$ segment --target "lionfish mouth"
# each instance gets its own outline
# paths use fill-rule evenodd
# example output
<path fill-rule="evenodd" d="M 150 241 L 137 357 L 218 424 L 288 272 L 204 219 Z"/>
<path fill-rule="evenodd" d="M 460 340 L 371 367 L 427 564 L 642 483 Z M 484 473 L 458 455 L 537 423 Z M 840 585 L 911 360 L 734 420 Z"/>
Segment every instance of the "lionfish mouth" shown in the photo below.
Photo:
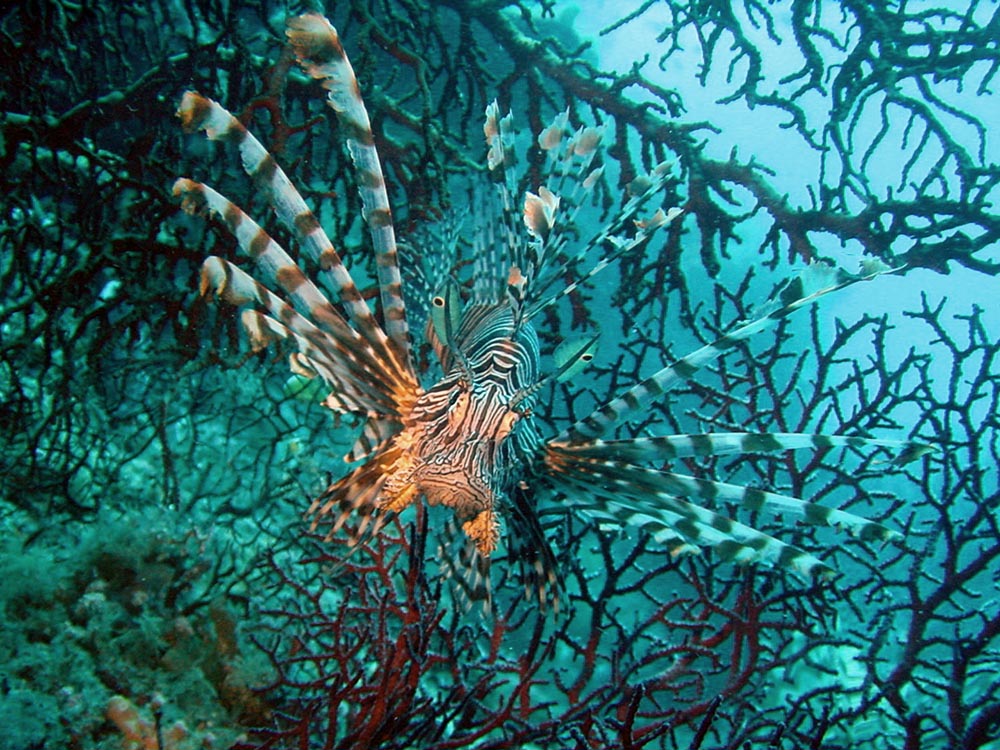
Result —
<path fill-rule="evenodd" d="M 493 496 L 483 478 L 469 474 L 461 468 L 445 465 L 428 467 L 419 474 L 418 485 L 430 505 L 444 505 L 452 508 L 460 520 L 468 520 L 482 511 L 493 507 Z"/>
<path fill-rule="evenodd" d="M 441 505 L 451 508 L 465 531 L 480 553 L 487 556 L 495 549 L 499 536 L 499 525 L 495 515 L 496 497 L 490 486 L 488 478 L 452 461 L 442 461 L 442 463 L 428 463 L 421 467 L 415 479 L 419 489 L 430 505 Z"/>

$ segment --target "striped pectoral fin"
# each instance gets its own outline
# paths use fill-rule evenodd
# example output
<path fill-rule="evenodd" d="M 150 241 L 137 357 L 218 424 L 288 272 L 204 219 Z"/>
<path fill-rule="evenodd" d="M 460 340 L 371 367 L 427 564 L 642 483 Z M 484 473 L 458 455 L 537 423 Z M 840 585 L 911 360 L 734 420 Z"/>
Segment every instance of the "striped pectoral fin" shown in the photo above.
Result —
<path fill-rule="evenodd" d="M 934 450 L 931 446 L 914 442 L 849 436 L 795 433 L 720 432 L 714 433 L 688 434 L 606 441 L 597 440 L 575 443 L 553 441 L 552 446 L 561 451 L 582 457 L 632 462 L 647 461 L 665 461 L 680 457 L 737 454 L 750 454 L 805 449 L 846 448 L 885 448 L 898 453 L 891 461 L 896 465 L 904 464 Z"/>
<path fill-rule="evenodd" d="M 340 355 L 368 371 L 372 380 L 383 382 L 390 390 L 407 392 L 414 389 L 417 383 L 411 372 L 400 370 L 378 337 L 362 336 L 347 324 L 343 317 L 314 283 L 310 281 L 283 248 L 237 206 L 208 186 L 183 178 L 175 181 L 174 194 L 182 198 L 185 210 L 201 213 L 214 212 L 223 218 L 245 254 L 252 258 L 263 274 L 266 282 L 273 284 L 286 294 L 302 317 L 290 321 L 289 325 L 308 337 L 314 325 L 336 339 Z M 206 264 L 202 278 L 202 293 L 210 280 L 221 282 L 225 277 L 222 261 L 215 259 Z M 288 318 L 287 311 L 277 312 L 261 292 L 253 296 L 282 320 Z M 249 281 L 243 275 L 237 280 L 241 287 L 249 290 Z M 234 304 L 243 304 L 231 299 Z"/>
<path fill-rule="evenodd" d="M 714 342 L 704 346 L 653 374 L 569 427 L 557 437 L 555 441 L 574 443 L 585 442 L 604 435 L 629 416 L 651 405 L 667 391 L 690 379 L 704 366 L 752 335 L 770 328 L 796 310 L 834 291 L 897 270 L 886 267 L 868 267 L 863 275 L 853 275 L 834 267 L 814 263 L 786 284 L 764 314 L 756 320 L 738 326 Z"/>
<path fill-rule="evenodd" d="M 304 246 L 312 259 L 317 261 L 336 253 L 329 239 L 295 187 L 267 150 L 241 122 L 217 102 L 192 91 L 188 91 L 183 96 L 177 113 L 185 130 L 190 133 L 202 129 L 210 140 L 226 141 L 235 144 L 238 149 L 245 172 L 266 190 L 270 202 L 282 224 L 302 240 Z M 352 294 L 343 295 L 344 288 L 351 288 L 355 285 L 337 257 L 339 272 L 335 278 L 337 291 L 347 298 L 344 303 L 349 306 L 356 304 Z"/>
<path fill-rule="evenodd" d="M 696 552 L 702 547 L 709 547 L 724 560 L 740 564 L 763 562 L 791 570 L 807 578 L 829 578 L 835 575 L 834 570 L 813 555 L 762 532 L 663 492 L 652 492 L 646 488 L 635 487 L 626 481 L 610 479 L 598 473 L 590 474 L 578 471 L 552 478 L 563 490 L 562 495 L 573 498 L 563 501 L 571 510 L 580 511 L 594 518 L 603 526 L 632 526 L 649 534 L 655 542 L 666 545 L 673 556 Z"/>
<path fill-rule="evenodd" d="M 319 275 L 329 282 L 360 334 L 391 359 L 400 376 L 415 381 L 411 365 L 389 342 L 326 233 L 293 184 L 264 147 L 230 112 L 213 100 L 190 91 L 183 96 L 178 114 L 186 131 L 203 130 L 210 139 L 227 141 L 235 144 L 239 150 L 243 167 L 247 174 L 263 187 L 280 222 L 299 239 L 307 256 L 320 267 Z M 182 190 L 192 181 L 182 181 L 174 188 Z M 315 308 L 321 316 L 328 311 L 321 305 Z M 281 262 L 282 267 L 289 268 L 287 263 Z"/>
<path fill-rule="evenodd" d="M 329 541 L 353 520 L 354 524 L 347 532 L 353 545 L 375 535 L 392 515 L 392 511 L 383 508 L 381 501 L 386 481 L 389 476 L 386 457 L 377 455 L 329 486 L 326 491 L 312 502 L 306 514 L 310 521 L 310 528 L 315 531 L 321 522 L 329 525 L 325 538 Z"/>
<path fill-rule="evenodd" d="M 867 541 L 891 541 L 900 538 L 900 534 L 876 522 L 849 512 L 802 500 L 791 496 L 750 487 L 701 479 L 669 472 L 650 472 L 657 479 L 651 484 L 660 484 L 683 496 L 734 502 L 749 510 L 763 510 L 772 514 L 787 513 L 798 516 L 805 522 L 810 524 L 834 526 L 847 531 L 852 535 Z M 628 467 L 634 470 L 640 467 Z"/>
<path fill-rule="evenodd" d="M 366 421 L 362 430 L 358 436 L 350 451 L 344 458 L 345 462 L 352 463 L 367 457 L 380 447 L 383 443 L 401 431 L 402 425 L 398 420 L 394 419 L 372 417 Z"/>
<path fill-rule="evenodd" d="M 319 359 L 323 359 L 322 353 L 313 342 L 325 338 L 333 345 L 333 340 L 302 316 L 289 304 L 232 263 L 216 256 L 210 256 L 203 262 L 200 280 L 200 294 L 204 297 L 216 297 L 234 306 L 254 304 L 267 310 L 268 316 L 262 314 L 248 315 L 249 311 L 244 311 L 242 321 L 255 351 L 264 348 L 277 339 L 291 338 L 295 340 L 303 353 L 315 355 Z M 264 323 L 258 316 L 272 322 Z"/>
<path fill-rule="evenodd" d="M 286 294 L 299 311 L 321 328 L 342 338 L 358 340 L 358 333 L 350 328 L 342 316 L 321 291 L 305 275 L 289 254 L 240 208 L 209 186 L 184 178 L 176 180 L 172 193 L 181 199 L 184 210 L 195 214 L 214 213 L 222 219 L 238 242 L 242 252 L 253 260 L 262 273 L 265 284 L 279 288 Z"/>
<path fill-rule="evenodd" d="M 397 245 L 385 181 L 368 114 L 360 93 L 355 75 L 335 29 L 325 17 L 314 12 L 288 20 L 286 32 L 290 45 L 303 68 L 327 90 L 329 104 L 336 114 L 345 132 L 348 148 L 358 172 L 359 191 L 362 199 L 364 218 L 368 227 L 376 257 L 376 269 L 387 333 L 399 357 L 408 364 L 410 344 L 404 301 L 402 296 Z"/>
<path fill-rule="evenodd" d="M 201 293 L 205 296 L 215 295 L 236 306 L 253 303 L 267 310 L 267 314 L 254 310 L 244 310 L 241 319 L 254 351 L 258 351 L 281 339 L 293 339 L 304 360 L 292 362 L 292 370 L 309 377 L 318 374 L 331 386 L 338 390 L 337 397 L 352 406 L 343 410 L 378 414 L 397 415 L 401 404 L 415 397 L 416 390 L 404 384 L 385 380 L 385 374 L 374 361 L 364 359 L 359 348 L 341 342 L 332 334 L 321 330 L 297 312 L 293 307 L 236 266 L 213 255 L 202 264 Z"/>
<path fill-rule="evenodd" d="M 637 466 L 622 461 L 580 457 L 569 453 L 561 453 L 556 447 L 549 452 L 553 464 L 569 472 L 578 471 L 590 475 L 612 478 L 618 483 L 640 490 L 716 502 L 734 502 L 749 510 L 762 510 L 771 514 L 788 513 L 799 517 L 807 523 L 836 526 L 862 539 L 888 541 L 897 539 L 900 535 L 882 525 L 852 513 L 809 502 L 784 494 L 728 483 L 696 478 L 676 473 Z"/>
<path fill-rule="evenodd" d="M 292 330 L 260 311 L 247 309 L 242 312 L 241 321 L 255 352 L 263 349 L 280 340 L 290 339 L 296 342 L 301 351 L 289 354 L 289 368 L 294 374 L 303 378 L 320 380 L 329 392 L 321 403 L 338 414 L 353 414 L 379 418 L 384 417 L 393 418 L 397 415 L 395 401 L 387 396 L 385 390 L 377 388 L 363 373 L 359 376 L 346 369 L 342 363 L 331 359 L 322 351 L 313 350 L 309 341 L 305 341 Z"/>

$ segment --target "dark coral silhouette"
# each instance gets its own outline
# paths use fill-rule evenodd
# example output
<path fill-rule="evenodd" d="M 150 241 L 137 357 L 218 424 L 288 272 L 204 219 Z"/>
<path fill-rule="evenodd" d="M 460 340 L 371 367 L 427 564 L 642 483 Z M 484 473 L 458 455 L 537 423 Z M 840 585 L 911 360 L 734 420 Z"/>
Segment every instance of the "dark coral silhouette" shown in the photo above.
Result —
<path fill-rule="evenodd" d="M 193 606 L 194 628 L 221 675 L 238 660 L 222 656 L 209 603 L 226 602 L 243 659 L 257 643 L 272 669 L 244 670 L 259 694 L 232 689 L 226 729 L 242 722 L 246 746 L 501 747 L 520 742 L 562 747 L 809 747 L 863 745 L 880 736 L 899 747 L 988 747 L 998 736 L 998 616 L 991 605 L 1000 563 L 996 479 L 997 333 L 986 302 L 932 291 L 942 272 L 989 281 L 997 274 L 996 168 L 986 150 L 997 47 L 996 21 L 981 2 L 927 12 L 845 2 L 834 6 L 794 3 L 786 20 L 757 5 L 642 3 L 619 27 L 651 20 L 660 5 L 661 46 L 632 71 L 609 75 L 589 53 L 546 35 L 542 18 L 486 2 L 342 3 L 327 10 L 347 40 L 366 91 L 399 218 L 415 228 L 449 212 L 450 180 L 479 157 L 480 117 L 487 97 L 524 102 L 525 128 L 536 131 L 567 105 L 573 118 L 615 116 L 615 142 L 640 144 L 611 152 L 620 183 L 671 157 L 691 222 L 625 263 L 607 294 L 618 314 L 604 325 L 623 343 L 588 376 L 594 391 L 559 385 L 551 395 L 567 421 L 644 370 L 746 318 L 790 265 L 819 255 L 839 261 L 860 249 L 905 268 L 900 285 L 929 288 L 906 316 L 885 316 L 865 298 L 838 325 L 817 310 L 720 361 L 712 376 L 650 412 L 649 421 L 690 429 L 826 430 L 916 438 L 939 445 L 939 452 L 903 468 L 849 452 L 688 460 L 685 470 L 728 477 L 863 511 L 904 532 L 902 544 L 877 550 L 809 526 L 791 529 L 796 543 L 828 555 L 844 575 L 827 589 L 772 570 L 741 570 L 707 557 L 674 562 L 642 535 L 615 536 L 546 516 L 567 575 L 567 607 L 555 620 L 521 604 L 514 582 L 500 580 L 493 621 L 456 614 L 434 575 L 430 524 L 420 515 L 349 556 L 305 542 L 299 511 L 337 467 L 342 431 L 285 393 L 284 361 L 245 354 L 233 316 L 195 300 L 196 272 L 205 253 L 229 253 L 229 237 L 185 223 L 168 192 L 186 157 L 173 112 L 184 88 L 208 90 L 260 129 L 298 180 L 339 203 L 324 219 L 359 265 L 366 254 L 350 231 L 358 211 L 350 169 L 311 106 L 312 93 L 280 49 L 287 9 L 263 3 L 152 3 L 142 9 L 52 2 L 20 3 L 2 11 L 4 204 L 0 224 L 0 415 L 5 627 L 24 658 L 6 659 L 0 712 L 34 718 L 34 734 L 82 748 L 122 740 L 103 712 L 116 693 L 144 711 L 154 690 L 192 726 L 221 714 L 175 695 L 162 660 L 134 665 L 128 685 L 110 673 L 43 670 L 56 655 L 95 652 L 71 620 L 109 582 L 90 566 L 69 587 L 18 588 L 24 569 L 66 571 L 102 508 L 132 532 L 158 507 L 176 540 L 192 529 L 226 539 L 197 583 L 112 621 L 125 628 L 164 623 L 171 609 Z M 822 148 L 822 160 L 803 197 L 787 196 L 781 153 L 714 155 L 710 143 L 746 112 L 776 111 L 788 140 Z M 651 75 L 682 48 L 701 54 L 694 71 L 733 117 L 710 122 L 685 117 L 694 102 Z M 795 68 L 775 77 L 760 53 L 758 35 L 780 40 Z M 554 331 L 597 317 L 594 291 L 582 290 Z M 200 562 L 174 556 L 164 580 L 178 582 Z M 221 164 L 210 168 L 212 183 L 245 195 Z M 887 148 L 900 168 L 882 175 Z"/>

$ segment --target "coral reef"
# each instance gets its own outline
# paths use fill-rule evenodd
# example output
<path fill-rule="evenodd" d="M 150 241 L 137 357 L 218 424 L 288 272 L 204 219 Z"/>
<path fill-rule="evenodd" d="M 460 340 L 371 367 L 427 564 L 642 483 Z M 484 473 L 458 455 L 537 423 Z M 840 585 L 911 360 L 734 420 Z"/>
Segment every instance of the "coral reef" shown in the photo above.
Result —
<path fill-rule="evenodd" d="M 686 459 L 684 471 L 765 486 L 858 511 L 903 532 L 901 543 L 883 548 L 784 520 L 751 519 L 817 551 L 844 574 L 831 585 L 806 583 L 781 571 L 734 567 L 709 556 L 675 561 L 643 535 L 543 515 L 567 575 L 567 605 L 557 618 L 524 605 L 514 581 L 499 580 L 493 620 L 462 614 L 433 574 L 436 522 L 421 509 L 352 554 L 304 536 L 303 504 L 339 472 L 354 426 L 333 424 L 287 378 L 281 356 L 247 354 L 233 314 L 197 300 L 197 269 L 207 253 L 235 257 L 227 233 L 183 217 L 168 190 L 191 156 L 173 114 L 182 89 L 210 91 L 257 129 L 314 203 L 358 275 L 367 271 L 352 169 L 282 42 L 285 18 L 303 9 L 263 0 L 84 4 L 41 0 L 0 10 L 0 55 L 4 68 L 0 147 L 5 186 L 0 224 L 0 465 L 1 745 L 20 748 L 216 747 L 996 748 L 1000 739 L 1000 616 L 995 605 L 1000 567 L 997 478 L 1000 323 L 986 294 L 998 273 L 995 140 L 996 10 L 976 0 L 938 7 L 863 3 L 637 3 L 629 15 L 578 14 L 576 35 L 551 31 L 564 3 L 351 1 L 325 8 L 347 41 L 368 101 L 398 220 L 419 254 L 418 239 L 445 238 L 455 210 L 476 203 L 474 171 L 482 156 L 481 112 L 495 94 L 535 133 L 567 106 L 574 124 L 606 122 L 614 144 L 593 211 L 608 211 L 621 186 L 663 159 L 673 159 L 677 182 L 667 186 L 687 216 L 596 287 L 581 287 L 544 327 L 559 334 L 597 323 L 607 334 L 591 373 L 544 395 L 560 430 L 612 392 L 752 314 L 779 278 L 805 259 L 875 257 L 907 267 L 872 290 L 782 324 L 768 338 L 735 348 L 703 381 L 678 391 L 625 436 L 641 435 L 652 422 L 690 430 L 832 431 L 933 442 L 939 451 L 905 467 L 851 451 Z M 200 174 L 252 208 L 253 196 L 223 164 L 210 163 Z M 652 40 L 639 57 L 622 39 L 641 31 Z"/>
<path fill-rule="evenodd" d="M 171 512 L 152 509 L 140 515 L 103 512 L 90 524 L 38 530 L 32 540 L 14 526 L 33 524 L 22 514 L 8 514 L 5 519 L 5 543 L 0 559 L 0 604 L 3 608 L 2 680 L 5 687 L 0 709 L 7 720 L 4 742 L 10 747 L 156 747 L 153 718 L 135 703 L 160 702 L 156 723 L 177 749 L 229 746 L 241 734 L 240 720 L 252 725 L 265 720 L 271 711 L 251 690 L 271 678 L 266 663 L 251 649 L 238 623 L 240 577 L 234 573 L 234 556 L 219 535 L 201 532 Z M 104 716 L 121 729 L 117 738 Z"/>

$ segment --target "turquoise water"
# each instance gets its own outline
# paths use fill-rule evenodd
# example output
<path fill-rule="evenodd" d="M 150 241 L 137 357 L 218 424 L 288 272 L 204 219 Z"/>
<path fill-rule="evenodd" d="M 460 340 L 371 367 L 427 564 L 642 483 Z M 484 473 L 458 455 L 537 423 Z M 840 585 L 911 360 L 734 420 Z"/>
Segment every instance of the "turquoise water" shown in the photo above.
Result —
<path fill-rule="evenodd" d="M 582 206 L 562 232 L 579 259 L 553 280 L 557 287 L 583 276 L 608 250 L 585 245 L 627 200 L 629 182 L 667 161 L 665 186 L 636 218 L 676 205 L 685 213 L 535 320 L 546 371 L 561 340 L 601 334 L 591 367 L 539 391 L 532 422 L 545 439 L 663 366 L 765 311 L 776 289 L 818 259 L 852 273 L 874 258 L 897 270 L 834 292 L 705 366 L 693 380 L 648 403 L 607 437 L 626 438 L 709 432 L 816 432 L 925 443 L 936 450 L 902 466 L 880 447 L 655 459 L 655 468 L 784 493 L 870 517 L 901 536 L 886 544 L 717 500 L 698 501 L 817 557 L 838 575 L 815 582 L 778 565 L 735 565 L 706 545 L 700 554 L 680 554 L 660 525 L 639 529 L 578 508 L 615 488 L 580 485 L 555 498 L 524 476 L 563 580 L 558 613 L 524 600 L 515 546 L 503 536 L 492 562 L 493 613 L 465 609 L 444 577 L 438 547 L 451 512 L 418 503 L 353 552 L 343 532 L 324 542 L 303 518 L 311 500 L 342 475 L 361 420 L 331 416 L 318 392 L 289 380 L 287 345 L 252 353 L 235 309 L 199 297 L 199 268 L 209 254 L 244 262 L 223 222 L 183 214 L 170 186 L 182 175 L 210 183 L 295 248 L 232 149 L 183 131 L 174 113 L 186 89 L 218 99 L 255 132 L 302 191 L 374 308 L 376 275 L 343 130 L 323 107 L 323 96 L 283 51 L 285 20 L 307 8 L 276 4 L 158 3 L 144 7 L 25 3 L 2 11 L 4 213 L 0 217 L 0 598 L 4 614 L 0 644 L 0 748 L 387 747 L 704 747 L 996 747 L 1000 550 L 997 522 L 997 327 L 995 17 L 984 3 L 873 9 L 845 2 L 805 10 L 633 2 L 628 16 L 595 3 L 500 8 L 474 3 L 338 3 L 323 9 L 339 30 L 371 115 L 402 250 L 403 290 L 424 385 L 438 377 L 425 323 L 434 281 L 450 271 L 463 282 L 494 272 L 501 288 L 508 269 L 472 261 L 505 239 L 484 165 L 483 110 L 494 97 L 514 116 L 518 191 L 537 190 L 551 170 L 534 137 L 568 106 L 571 125 L 604 128 L 603 177 L 579 200 L 571 178 L 556 187 L 565 211 Z M 615 234 L 634 236 L 631 217 Z"/>

